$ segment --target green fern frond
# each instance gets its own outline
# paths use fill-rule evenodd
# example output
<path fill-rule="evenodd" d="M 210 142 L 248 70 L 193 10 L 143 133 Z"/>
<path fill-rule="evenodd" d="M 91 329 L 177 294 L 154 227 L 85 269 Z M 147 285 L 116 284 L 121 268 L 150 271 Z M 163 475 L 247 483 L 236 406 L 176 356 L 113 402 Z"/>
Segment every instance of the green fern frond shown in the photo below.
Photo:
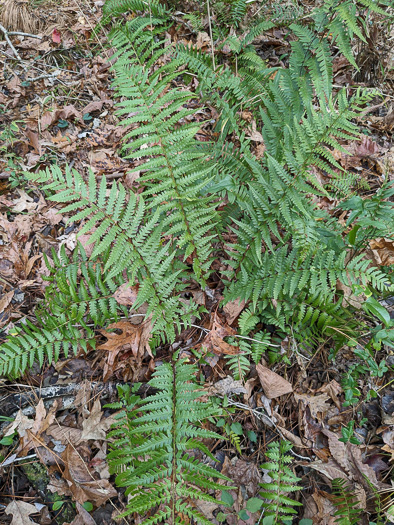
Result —
<path fill-rule="evenodd" d="M 341 478 L 337 478 L 332 481 L 332 487 L 334 496 L 333 503 L 337 509 L 334 515 L 336 517 L 335 522 L 338 525 L 356 525 L 360 523 L 362 519 L 362 510 L 357 507 L 357 498 L 348 486 L 346 480 Z"/>
<path fill-rule="evenodd" d="M 139 400 L 128 388 L 122 387 L 120 394 L 127 410 L 120 415 L 109 437 L 114 439 L 109 456 L 110 471 L 117 474 L 117 484 L 126 487 L 126 494 L 130 497 L 126 512 L 121 515 L 126 516 L 134 512 L 143 514 L 149 511 L 151 516 L 142 523 L 167 523 L 170 519 L 173 524 L 185 514 L 201 524 L 208 522 L 195 508 L 194 501 L 199 500 L 213 502 L 215 498 L 208 491 L 221 489 L 222 485 L 213 480 L 220 479 L 229 481 L 224 475 L 193 457 L 193 449 L 198 448 L 207 449 L 200 440 L 209 438 L 222 439 L 216 432 L 201 428 L 200 422 L 216 414 L 217 410 L 211 405 L 198 400 L 202 394 L 195 382 L 196 367 L 179 360 L 175 365 L 165 363 L 157 368 L 149 384 L 158 392 L 144 400 Z"/>
<path fill-rule="evenodd" d="M 259 484 L 264 489 L 260 492 L 260 496 L 266 500 L 262 505 L 265 516 L 274 516 L 274 524 L 283 524 L 292 520 L 292 515 L 296 514 L 295 506 L 302 506 L 302 503 L 295 501 L 287 495 L 302 488 L 296 484 L 300 481 L 288 466 L 294 460 L 288 453 L 292 448 L 292 444 L 282 439 L 280 442 L 274 442 L 269 445 L 266 454 L 270 461 L 262 465 L 262 468 L 267 470 L 272 482 Z"/>

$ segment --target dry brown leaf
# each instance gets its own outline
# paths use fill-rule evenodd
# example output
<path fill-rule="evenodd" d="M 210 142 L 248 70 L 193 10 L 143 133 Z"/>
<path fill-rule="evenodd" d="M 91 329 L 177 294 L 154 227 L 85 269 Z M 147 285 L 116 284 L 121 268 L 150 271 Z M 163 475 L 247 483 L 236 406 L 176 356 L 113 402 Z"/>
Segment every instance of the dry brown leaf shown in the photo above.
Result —
<path fill-rule="evenodd" d="M 373 255 L 375 261 L 378 266 L 389 266 L 394 265 L 394 241 L 390 239 L 384 238 L 378 238 L 372 240 L 369 242 Z"/>
<path fill-rule="evenodd" d="M 76 447 L 81 441 L 82 432 L 80 429 L 66 426 L 62 426 L 57 424 L 54 424 L 47 428 L 47 435 L 52 436 L 55 440 L 60 441 L 64 445 L 71 443 Z"/>
<path fill-rule="evenodd" d="M 321 421 L 330 408 L 329 400 L 329 396 L 324 393 L 317 396 L 302 394 L 295 393 L 294 396 L 297 402 L 301 401 L 305 406 L 309 406 L 310 411 L 312 416 L 319 421 Z"/>
<path fill-rule="evenodd" d="M 102 420 L 103 413 L 101 409 L 101 404 L 98 398 L 94 403 L 91 411 L 89 417 L 82 422 L 82 431 L 81 440 L 106 440 L 106 435 L 108 430 L 113 422 L 114 422 L 114 418 L 110 416 Z"/>
<path fill-rule="evenodd" d="M 297 436 L 285 428 L 278 425 L 277 426 L 277 427 L 280 431 L 285 439 L 289 441 L 295 445 L 297 447 L 302 449 L 306 448 L 300 437 Z"/>
<path fill-rule="evenodd" d="M 117 492 L 107 479 L 100 480 L 96 480 L 85 462 L 76 448 L 72 445 L 68 445 L 62 456 L 65 465 L 65 469 L 63 473 L 63 477 L 67 482 L 69 488 L 75 500 L 81 504 L 89 501 L 99 508 L 102 505 L 109 499 L 117 496 Z"/>
<path fill-rule="evenodd" d="M 77 515 L 69 525 L 97 525 L 96 521 L 93 518 L 89 513 L 80 503 L 76 502 L 76 506 L 78 513 Z M 68 524 L 63 524 L 66 525 Z"/>
<path fill-rule="evenodd" d="M 12 525 L 37 525 L 37 522 L 33 521 L 29 516 L 33 514 L 39 514 L 39 513 L 35 506 L 29 503 L 19 500 L 13 500 L 8 505 L 5 510 L 5 514 L 12 514 L 13 518 L 11 524 Z"/>
<path fill-rule="evenodd" d="M 0 300 L 0 313 L 2 313 L 8 306 L 11 302 L 15 292 L 16 291 L 12 290 L 3 295 Z"/>
<path fill-rule="evenodd" d="M 62 108 L 56 109 L 55 111 L 49 112 L 44 113 L 41 119 L 41 128 L 43 131 L 55 123 L 60 119 L 65 120 L 72 118 L 74 118 L 81 123 L 83 123 L 82 115 L 73 105 L 69 105 Z"/>
<path fill-rule="evenodd" d="M 141 364 L 145 351 L 152 357 L 153 357 L 149 344 L 149 340 L 151 332 L 151 321 L 149 317 L 142 323 L 138 325 L 133 324 L 128 321 L 119 321 L 108 326 L 109 329 L 116 329 L 121 330 L 121 334 L 111 333 L 106 330 L 99 331 L 107 338 L 107 342 L 99 346 L 97 350 L 108 350 L 108 356 L 104 368 L 104 381 L 108 380 L 118 368 L 123 368 L 126 364 L 126 358 L 131 366 L 133 361 L 137 368 Z M 118 356 L 122 351 L 122 363 L 119 363 Z"/>
<path fill-rule="evenodd" d="M 273 399 L 292 392 L 293 390 L 292 385 L 288 381 L 266 367 L 259 363 L 256 367 L 259 377 L 262 386 L 265 394 L 268 399 Z"/>
<path fill-rule="evenodd" d="M 235 335 L 236 331 L 226 324 L 221 322 L 216 312 L 213 316 L 213 324 L 211 329 L 202 342 L 200 346 L 205 348 L 208 352 L 211 351 L 217 354 L 235 355 L 239 353 L 239 348 L 231 345 L 224 341 L 224 337 L 232 336 Z"/>
<path fill-rule="evenodd" d="M 236 300 L 228 302 L 223 308 L 226 318 L 228 324 L 231 325 L 239 315 L 245 307 L 247 303 L 243 300 L 237 299 Z"/>
<path fill-rule="evenodd" d="M 128 283 L 124 283 L 118 288 L 114 294 L 114 298 L 119 304 L 127 306 L 132 306 L 135 302 L 137 298 L 138 294 L 138 285 L 132 286 Z"/>
<path fill-rule="evenodd" d="M 355 295 L 350 287 L 342 283 L 338 279 L 336 286 L 337 290 L 343 291 L 343 295 L 342 306 L 346 308 L 349 304 L 355 308 L 360 309 L 365 301 L 366 297 L 364 293 L 359 295 Z"/>
<path fill-rule="evenodd" d="M 321 393 L 319 392 L 328 394 L 333 401 L 334 403 L 337 407 L 339 409 L 341 408 L 341 404 L 339 398 L 338 400 L 338 396 L 342 394 L 343 390 L 340 384 L 335 380 L 331 380 L 331 381 L 322 387 L 316 392 Z"/>
<path fill-rule="evenodd" d="M 197 49 L 199 50 L 203 48 L 208 47 L 211 45 L 211 40 L 207 32 L 200 32 L 197 34 L 197 38 L 196 45 Z"/>
<path fill-rule="evenodd" d="M 304 510 L 303 519 L 312 519 L 314 525 L 335 525 L 337 518 L 334 516 L 336 508 L 330 501 L 327 496 L 327 493 L 315 489 L 315 492 L 311 495 L 307 497 L 304 506 Z"/>

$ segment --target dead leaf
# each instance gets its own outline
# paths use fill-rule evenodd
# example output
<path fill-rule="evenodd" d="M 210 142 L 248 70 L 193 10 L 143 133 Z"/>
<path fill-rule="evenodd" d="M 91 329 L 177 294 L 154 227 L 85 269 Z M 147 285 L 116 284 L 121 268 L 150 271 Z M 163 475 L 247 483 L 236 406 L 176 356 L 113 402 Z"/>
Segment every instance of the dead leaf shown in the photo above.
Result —
<path fill-rule="evenodd" d="M 59 30 L 55 28 L 52 33 L 52 41 L 55 43 L 61 43 L 61 34 Z"/>
<path fill-rule="evenodd" d="M 376 238 L 369 242 L 375 261 L 378 266 L 389 266 L 394 265 L 394 242 L 392 239 L 384 238 Z"/>
<path fill-rule="evenodd" d="M 109 499 L 117 496 L 117 492 L 107 479 L 100 480 L 96 480 L 78 450 L 72 445 L 68 445 L 62 456 L 62 458 L 66 467 L 63 473 L 63 477 L 66 481 L 73 496 L 76 501 L 83 505 L 87 501 L 92 502 L 95 506 L 100 507 Z"/>
<path fill-rule="evenodd" d="M 328 403 L 329 397 L 328 395 L 324 393 L 317 396 L 302 394 L 295 393 L 294 396 L 297 402 L 301 401 L 304 405 L 309 407 L 312 416 L 319 421 L 321 421 L 330 408 L 330 404 Z"/>
<path fill-rule="evenodd" d="M 107 432 L 114 420 L 112 416 L 102 419 L 103 413 L 101 409 L 101 404 L 98 398 L 94 403 L 91 411 L 89 417 L 82 422 L 82 431 L 81 440 L 106 440 Z"/>
<path fill-rule="evenodd" d="M 225 395 L 234 394 L 247 393 L 247 391 L 240 380 L 234 380 L 231 375 L 226 377 L 226 378 L 217 382 L 209 388 L 209 392 L 213 395 Z"/>
<path fill-rule="evenodd" d="M 73 105 L 69 105 L 51 112 L 47 112 L 42 116 L 41 121 L 41 128 L 43 131 L 58 121 L 59 119 L 66 120 L 73 118 L 75 118 L 78 122 L 83 123 L 82 115 Z"/>
<path fill-rule="evenodd" d="M 104 330 L 99 331 L 107 338 L 107 342 L 99 346 L 97 350 L 107 350 L 109 353 L 104 368 L 104 381 L 107 381 L 119 368 L 123 368 L 127 364 L 133 367 L 133 361 L 136 369 L 140 366 L 145 350 L 152 358 L 153 356 L 149 344 L 150 335 L 152 330 L 150 317 L 142 323 L 138 325 L 133 324 L 128 321 L 119 321 L 108 326 L 108 329 L 114 329 L 121 330 L 120 334 L 115 333 Z M 119 357 L 122 352 L 122 363 L 119 362 Z"/>
<path fill-rule="evenodd" d="M 265 394 L 268 399 L 273 399 L 292 392 L 293 390 L 292 385 L 288 381 L 266 367 L 259 363 L 256 367 L 259 377 L 262 386 Z"/>
<path fill-rule="evenodd" d="M 197 34 L 197 38 L 196 45 L 197 49 L 199 50 L 206 47 L 209 47 L 211 43 L 211 40 L 207 32 L 200 32 Z"/>
<path fill-rule="evenodd" d="M 33 514 L 39 514 L 39 513 L 35 506 L 29 503 L 19 500 L 13 500 L 8 505 L 5 510 L 5 514 L 12 514 L 13 518 L 11 524 L 12 525 L 38 525 L 37 522 L 31 520 L 29 516 Z"/>
<path fill-rule="evenodd" d="M 311 495 L 307 497 L 304 506 L 304 510 L 303 519 L 312 519 L 314 525 L 335 525 L 337 519 L 334 515 L 337 508 L 330 501 L 327 496 L 327 493 L 315 489 L 315 492 Z"/>
<path fill-rule="evenodd" d="M 211 351 L 217 354 L 235 355 L 239 353 L 239 348 L 231 345 L 224 341 L 224 337 L 236 335 L 236 331 L 226 324 L 221 323 L 220 319 L 215 312 L 213 315 L 213 324 L 211 329 L 202 342 L 199 346 L 205 348 L 209 352 Z"/>
<path fill-rule="evenodd" d="M 15 292 L 16 291 L 12 290 L 3 295 L 0 300 L 0 313 L 2 313 L 8 306 L 11 302 Z"/>
<path fill-rule="evenodd" d="M 116 291 L 113 296 L 118 303 L 119 304 L 127 306 L 132 306 L 137 299 L 138 293 L 138 285 L 130 286 L 130 283 L 125 283 L 119 287 Z"/>
<path fill-rule="evenodd" d="M 334 403 L 337 407 L 339 409 L 341 408 L 341 404 L 339 398 L 338 400 L 338 396 L 342 394 L 343 390 L 340 384 L 335 380 L 331 380 L 329 383 L 320 388 L 317 392 L 320 392 L 328 394 L 333 401 Z"/>
<path fill-rule="evenodd" d="M 223 310 L 225 314 L 227 322 L 230 326 L 232 324 L 246 306 L 246 302 L 243 300 L 237 299 L 229 302 L 224 305 Z"/>
<path fill-rule="evenodd" d="M 346 308 L 349 304 L 355 308 L 360 309 L 365 301 L 366 297 L 364 293 L 359 295 L 355 295 L 350 287 L 344 284 L 338 280 L 336 284 L 337 290 L 343 291 L 343 295 L 342 306 Z"/>

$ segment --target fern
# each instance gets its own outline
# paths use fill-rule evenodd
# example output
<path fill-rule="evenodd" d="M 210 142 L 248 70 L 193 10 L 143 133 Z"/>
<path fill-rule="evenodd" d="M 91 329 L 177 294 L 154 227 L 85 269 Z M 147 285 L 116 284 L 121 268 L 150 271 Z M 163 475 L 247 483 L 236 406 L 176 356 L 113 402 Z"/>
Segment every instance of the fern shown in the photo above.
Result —
<path fill-rule="evenodd" d="M 332 487 L 334 496 L 333 503 L 337 509 L 334 515 L 336 518 L 335 523 L 339 525 L 356 525 L 360 523 L 362 519 L 362 513 L 361 509 L 357 508 L 357 499 L 348 486 L 346 480 L 341 478 L 337 478 L 332 480 Z"/>
<path fill-rule="evenodd" d="M 211 405 L 198 400 L 202 394 L 195 382 L 196 368 L 180 360 L 173 365 L 166 363 L 158 367 L 149 383 L 152 388 L 157 389 L 157 393 L 141 401 L 129 387 L 121 387 L 119 391 L 126 410 L 120 415 L 109 437 L 113 439 L 109 456 L 110 471 L 117 474 L 116 483 L 126 488 L 126 494 L 129 498 L 127 509 L 121 516 L 126 516 L 135 512 L 141 515 L 149 512 L 151 516 L 144 520 L 141 524 L 162 523 L 186 523 L 189 519 L 203 525 L 211 523 L 195 508 L 196 501 L 216 502 L 215 498 L 207 493 L 223 487 L 213 479 L 230 481 L 218 471 L 194 457 L 193 451 L 198 450 L 213 460 L 215 460 L 202 440 L 211 438 L 221 440 L 221 436 L 212 431 L 201 428 L 200 422 L 216 414 L 217 410 Z"/>
<path fill-rule="evenodd" d="M 287 453 L 293 448 L 290 443 L 282 439 L 280 442 L 274 442 L 269 445 L 266 454 L 270 461 L 262 465 L 262 468 L 267 470 L 268 474 L 271 478 L 271 482 L 260 484 L 263 490 L 260 492 L 260 496 L 266 500 L 262 505 L 266 517 L 270 516 L 274 517 L 273 523 L 278 524 L 285 523 L 291 521 L 292 515 L 296 514 L 295 506 L 302 506 L 302 503 L 295 501 L 287 495 L 301 489 L 297 484 L 299 480 L 288 466 L 292 461 L 292 456 Z"/>

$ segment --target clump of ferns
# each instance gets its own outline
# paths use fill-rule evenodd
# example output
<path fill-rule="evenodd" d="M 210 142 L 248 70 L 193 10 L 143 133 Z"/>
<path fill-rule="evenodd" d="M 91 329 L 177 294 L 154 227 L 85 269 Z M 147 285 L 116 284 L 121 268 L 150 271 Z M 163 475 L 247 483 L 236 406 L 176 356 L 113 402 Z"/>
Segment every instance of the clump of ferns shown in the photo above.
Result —
<path fill-rule="evenodd" d="M 136 393 L 139 385 L 126 385 L 118 387 L 120 402 L 109 407 L 123 409 L 117 417 L 117 421 L 109 435 L 112 440 L 111 451 L 108 456 L 111 473 L 117 474 L 116 481 L 118 486 L 125 487 L 128 504 L 122 517 L 135 513 L 140 516 L 148 516 L 142 521 L 143 525 L 158 523 L 194 523 L 205 525 L 212 523 L 198 511 L 196 503 L 200 501 L 213 502 L 217 501 L 212 494 L 224 486 L 217 481 L 230 482 L 228 478 L 209 465 L 196 458 L 194 452 L 198 451 L 215 462 L 216 460 L 202 440 L 223 438 L 217 433 L 201 427 L 201 422 L 217 415 L 219 408 L 212 403 L 199 400 L 203 393 L 197 384 L 195 378 L 197 368 L 180 360 L 174 363 L 164 363 L 157 368 L 148 384 L 157 392 L 143 400 Z"/>

